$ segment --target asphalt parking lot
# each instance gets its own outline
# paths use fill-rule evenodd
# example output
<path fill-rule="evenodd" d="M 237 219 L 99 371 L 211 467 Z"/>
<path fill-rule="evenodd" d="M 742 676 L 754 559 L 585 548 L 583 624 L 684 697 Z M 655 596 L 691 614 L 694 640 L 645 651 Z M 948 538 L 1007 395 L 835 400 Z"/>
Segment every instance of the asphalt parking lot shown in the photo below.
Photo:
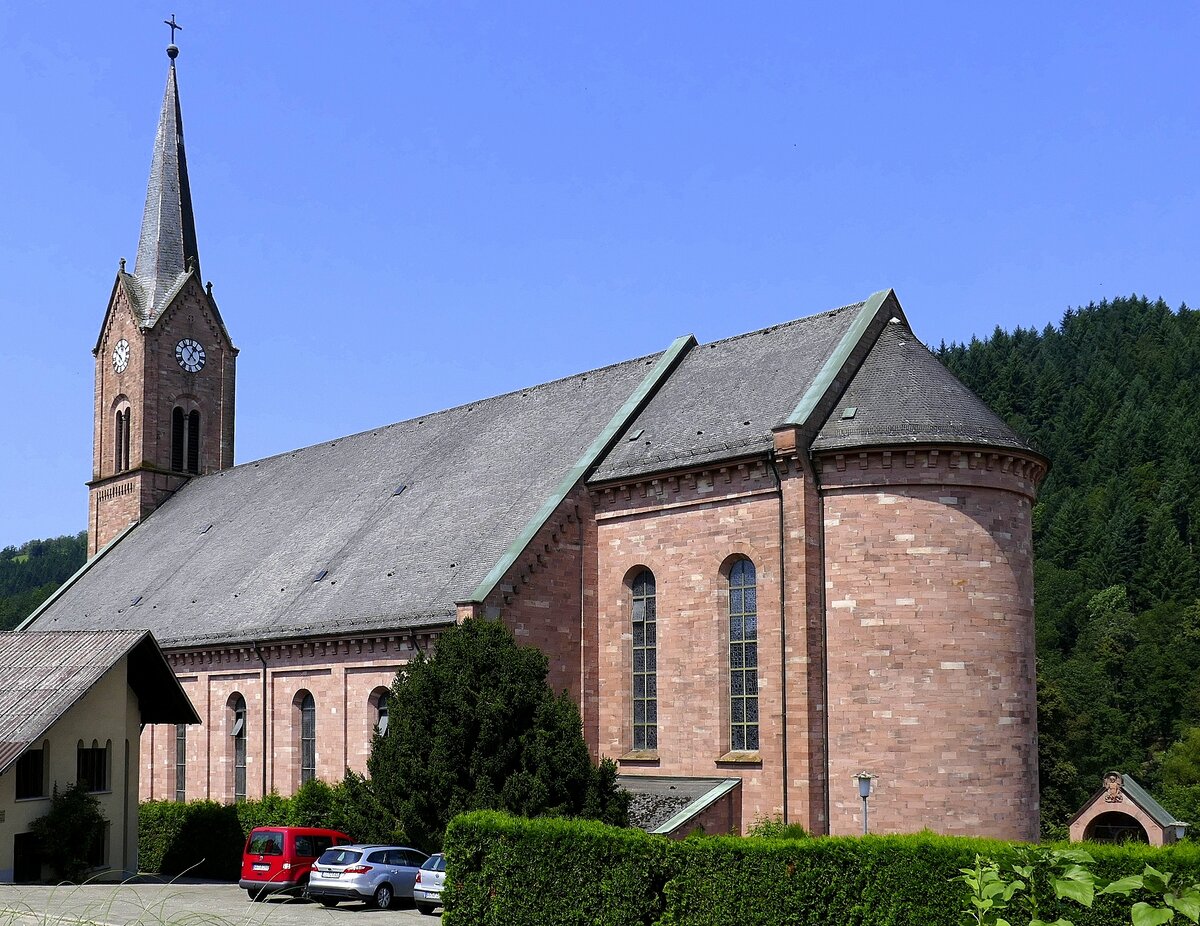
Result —
<path fill-rule="evenodd" d="M 408 901 L 400 900 L 398 909 L 382 911 L 355 902 L 327 909 L 315 903 L 288 901 L 276 897 L 261 903 L 250 903 L 245 892 L 231 884 L 98 885 L 73 886 L 0 885 L 0 925 L 7 926 L 107 926 L 187 924 L 218 924 L 222 926 L 332 926 L 414 926 L 419 923 L 436 926 L 441 917 L 420 914 Z"/>

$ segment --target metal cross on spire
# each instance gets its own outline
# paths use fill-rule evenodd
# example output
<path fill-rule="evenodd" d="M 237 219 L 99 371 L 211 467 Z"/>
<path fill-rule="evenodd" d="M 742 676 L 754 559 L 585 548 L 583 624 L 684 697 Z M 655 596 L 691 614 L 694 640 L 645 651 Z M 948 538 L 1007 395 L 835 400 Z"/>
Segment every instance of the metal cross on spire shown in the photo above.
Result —
<path fill-rule="evenodd" d="M 174 44 L 174 36 L 176 30 L 182 30 L 182 26 L 177 24 L 175 21 L 175 14 L 172 12 L 170 20 L 164 20 L 163 23 L 169 26 L 171 30 L 171 44 Z"/>

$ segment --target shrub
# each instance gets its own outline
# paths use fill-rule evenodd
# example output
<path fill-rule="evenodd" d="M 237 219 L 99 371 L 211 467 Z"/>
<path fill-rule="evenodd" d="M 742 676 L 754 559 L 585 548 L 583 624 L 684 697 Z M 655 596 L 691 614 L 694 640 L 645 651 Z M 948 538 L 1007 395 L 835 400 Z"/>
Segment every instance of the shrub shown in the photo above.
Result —
<path fill-rule="evenodd" d="M 182 874 L 233 881 L 238 877 L 245 838 L 239 820 L 240 805 L 225 805 L 212 801 L 202 800 L 184 803 L 168 801 L 148 801 L 140 805 L 139 842 L 139 865 L 142 869 L 173 876 Z"/>
<path fill-rule="evenodd" d="M 83 784 L 76 782 L 61 792 L 55 785 L 48 813 L 31 823 L 42 857 L 60 880 L 79 882 L 91 865 L 90 860 L 98 844 L 102 844 L 107 821 L 95 796 L 88 792 Z"/>

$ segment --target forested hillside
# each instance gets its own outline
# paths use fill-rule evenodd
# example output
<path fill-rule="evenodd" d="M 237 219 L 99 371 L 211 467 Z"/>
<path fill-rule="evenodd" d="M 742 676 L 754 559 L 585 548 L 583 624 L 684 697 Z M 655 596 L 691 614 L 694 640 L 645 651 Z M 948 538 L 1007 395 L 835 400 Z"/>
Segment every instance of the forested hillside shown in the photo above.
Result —
<path fill-rule="evenodd" d="M 1056 836 L 1110 767 L 1134 776 L 1184 820 L 1200 822 L 1200 312 L 1130 297 L 1066 312 L 1059 327 L 995 332 L 986 340 L 938 348 L 939 358 L 1048 457 L 1053 465 L 1034 510 L 1041 784 L 1044 832 Z"/>
<path fill-rule="evenodd" d="M 10 630 L 18 624 L 84 564 L 86 557 L 86 532 L 73 536 L 64 536 L 52 539 L 29 541 L 19 548 L 10 546 L 0 550 L 0 630 Z"/>

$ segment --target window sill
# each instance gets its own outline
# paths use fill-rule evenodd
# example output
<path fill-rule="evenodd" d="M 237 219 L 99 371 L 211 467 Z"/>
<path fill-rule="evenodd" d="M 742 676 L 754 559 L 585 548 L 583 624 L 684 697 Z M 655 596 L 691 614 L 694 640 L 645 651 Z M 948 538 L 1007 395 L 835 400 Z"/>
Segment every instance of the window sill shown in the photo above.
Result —
<path fill-rule="evenodd" d="M 735 765 L 762 766 L 762 759 L 760 753 L 756 750 L 735 750 L 726 753 L 715 761 L 717 765 Z"/>
<path fill-rule="evenodd" d="M 17 797 L 14 800 L 19 803 L 50 800 L 50 795 L 33 795 L 35 796 Z"/>
<path fill-rule="evenodd" d="M 655 765 L 659 764 L 659 757 L 656 749 L 634 749 L 619 757 L 618 762 L 622 764 L 636 764 Z"/>

